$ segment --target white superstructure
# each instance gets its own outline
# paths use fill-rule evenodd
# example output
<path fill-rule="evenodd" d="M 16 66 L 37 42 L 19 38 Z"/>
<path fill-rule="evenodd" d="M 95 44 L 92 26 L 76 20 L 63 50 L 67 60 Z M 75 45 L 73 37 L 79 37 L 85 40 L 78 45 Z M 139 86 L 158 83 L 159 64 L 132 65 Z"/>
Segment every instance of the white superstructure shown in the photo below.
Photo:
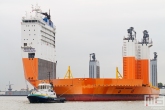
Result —
<path fill-rule="evenodd" d="M 28 58 L 28 56 L 27 52 L 34 52 L 35 54 L 35 58 L 39 58 L 53 62 L 55 62 L 55 30 L 56 30 L 55 26 L 54 26 L 52 21 L 42 14 L 40 13 L 43 13 L 39 6 L 35 5 L 37 6 L 33 9 L 32 7 L 32 12 L 26 12 L 26 16 L 24 17 L 22 17 L 21 29 L 22 43 L 22 57 L 24 58 Z M 31 48 L 32 50 L 29 49 Z"/>
<path fill-rule="evenodd" d="M 32 5 L 32 8 L 31 12 L 26 12 L 25 17 L 22 17 L 21 27 L 22 45 L 21 43 L 22 52 L 22 56 L 25 74 L 26 79 L 38 80 L 43 79 L 47 79 L 48 73 L 50 73 L 51 77 L 55 78 L 56 76 L 56 72 L 55 74 L 56 69 L 55 56 L 55 33 L 56 29 L 51 20 L 50 12 L 49 10 L 49 14 L 46 12 L 42 12 L 42 11 L 38 5 L 36 5 L 34 9 Z M 30 59 L 32 60 L 34 61 L 30 61 Z"/>
<path fill-rule="evenodd" d="M 51 84 L 47 83 L 40 83 L 38 86 L 37 90 L 34 90 L 31 92 L 32 93 L 28 95 L 32 95 L 31 94 L 35 95 L 41 95 L 42 97 L 42 94 L 45 98 L 49 98 L 47 97 L 52 98 L 57 98 L 56 94 L 53 90 L 53 88 Z"/>

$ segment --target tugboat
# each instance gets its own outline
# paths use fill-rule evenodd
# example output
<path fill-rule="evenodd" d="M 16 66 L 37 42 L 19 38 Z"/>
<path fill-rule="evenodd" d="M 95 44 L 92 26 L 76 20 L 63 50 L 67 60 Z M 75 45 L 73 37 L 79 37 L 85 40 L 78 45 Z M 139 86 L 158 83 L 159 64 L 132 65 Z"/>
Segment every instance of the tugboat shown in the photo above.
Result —
<path fill-rule="evenodd" d="M 32 91 L 31 94 L 30 93 L 27 97 L 31 104 L 32 103 L 57 103 L 55 102 L 59 103 L 63 103 L 67 100 L 66 99 L 61 97 L 59 98 L 57 98 L 56 94 L 53 90 L 53 85 L 51 83 L 47 83 L 43 82 L 45 83 L 40 83 L 37 88 L 37 89 Z"/>

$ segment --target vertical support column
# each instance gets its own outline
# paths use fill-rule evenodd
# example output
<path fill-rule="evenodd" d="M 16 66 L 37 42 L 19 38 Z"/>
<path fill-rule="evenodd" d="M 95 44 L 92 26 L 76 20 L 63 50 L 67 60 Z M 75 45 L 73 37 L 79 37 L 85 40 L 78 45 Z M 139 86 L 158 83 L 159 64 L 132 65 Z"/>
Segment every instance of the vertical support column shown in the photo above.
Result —
<path fill-rule="evenodd" d="M 100 68 L 99 61 L 95 60 L 96 61 L 90 61 L 89 64 L 89 78 L 100 78 Z"/>
<path fill-rule="evenodd" d="M 89 78 L 100 78 L 100 68 L 99 61 L 96 60 L 95 53 L 91 53 L 90 55 L 89 68 Z M 91 57 L 92 55 L 92 59 L 91 61 Z"/>
<path fill-rule="evenodd" d="M 142 79 L 143 80 L 143 84 L 145 85 L 149 85 L 149 63 L 150 65 L 149 61 L 150 57 L 149 56 L 149 49 L 152 45 L 148 43 L 149 44 L 138 44 L 137 59 L 138 57 L 137 64 L 137 79 Z"/>
<path fill-rule="evenodd" d="M 157 83 L 157 54 L 158 53 L 154 52 L 154 59 L 151 59 L 150 62 L 150 82 L 152 85 L 153 86 L 157 87 L 158 86 Z"/>
<path fill-rule="evenodd" d="M 149 60 L 150 62 L 149 58 L 150 60 L 149 52 L 150 54 L 149 49 L 152 45 L 152 41 L 149 41 L 149 35 L 147 30 L 144 30 L 143 33 L 143 38 L 141 42 L 138 42 L 137 47 L 137 69 L 138 67 L 137 72 L 137 79 L 142 79 L 143 81 L 143 85 L 149 85 L 149 63 L 150 65 Z"/>
<path fill-rule="evenodd" d="M 130 40 L 124 39 L 123 42 L 123 78 L 126 79 L 135 79 L 136 67 L 136 39 L 132 40 Z"/>

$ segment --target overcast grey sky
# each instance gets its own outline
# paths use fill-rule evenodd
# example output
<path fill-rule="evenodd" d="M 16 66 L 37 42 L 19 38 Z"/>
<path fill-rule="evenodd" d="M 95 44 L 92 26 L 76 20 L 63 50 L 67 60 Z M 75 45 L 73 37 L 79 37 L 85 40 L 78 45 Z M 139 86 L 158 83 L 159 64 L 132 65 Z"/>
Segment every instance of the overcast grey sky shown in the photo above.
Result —
<path fill-rule="evenodd" d="M 124 36 L 127 36 L 127 29 L 132 26 L 137 33 L 137 37 L 139 40 L 143 37 L 142 30 L 148 30 L 150 37 L 153 41 L 153 46 L 150 51 L 151 58 L 153 58 L 153 52 L 157 51 L 158 55 L 158 81 L 165 83 L 165 76 L 164 72 L 165 66 L 165 10 L 165 1 L 161 0 L 49 0 L 45 1 L 33 0 L 0 0 L 0 48 L 1 52 L 0 57 L 0 90 L 5 90 L 9 81 L 14 84 L 13 86 L 14 90 L 18 90 L 25 87 L 25 82 L 23 69 L 21 55 L 21 18 L 25 15 L 25 11 L 30 12 L 31 10 L 31 4 L 36 5 L 36 2 L 41 7 L 43 11 L 51 10 L 51 14 L 52 20 L 56 27 L 56 60 L 58 61 L 57 68 L 57 77 L 63 78 L 67 70 L 67 67 L 70 65 L 74 77 L 88 77 L 88 72 L 89 54 L 94 52 L 96 54 L 96 58 L 100 63 L 101 77 L 109 77 L 107 78 L 115 77 L 115 69 L 117 65 L 122 74 L 122 42 Z"/>

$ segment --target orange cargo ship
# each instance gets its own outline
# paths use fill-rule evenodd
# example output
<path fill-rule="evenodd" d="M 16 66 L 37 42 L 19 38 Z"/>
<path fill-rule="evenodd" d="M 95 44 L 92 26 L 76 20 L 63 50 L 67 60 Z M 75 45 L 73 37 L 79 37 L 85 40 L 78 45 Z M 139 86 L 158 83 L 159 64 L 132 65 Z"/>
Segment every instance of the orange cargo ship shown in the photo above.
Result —
<path fill-rule="evenodd" d="M 154 95 L 158 96 L 159 92 L 160 91 L 156 88 L 151 87 L 147 86 L 142 86 L 142 80 L 135 79 L 137 80 L 131 79 L 120 79 L 102 78 L 98 79 L 90 78 L 75 78 L 71 79 L 55 79 L 53 80 L 54 88 L 58 97 L 64 97 L 69 101 L 102 101 L 121 100 L 144 100 L 144 95 Z M 29 81 L 33 86 L 37 88 L 37 86 L 40 81 L 33 80 L 29 80 Z"/>
<path fill-rule="evenodd" d="M 22 27 L 22 58 L 24 70 L 25 79 L 29 82 L 36 88 L 39 83 L 43 81 L 48 82 L 48 72 L 52 78 L 51 81 L 53 83 L 54 89 L 58 97 L 65 97 L 69 101 L 99 101 L 122 100 L 144 100 L 144 95 L 154 95 L 159 96 L 159 88 L 153 87 L 149 84 L 149 49 L 152 45 L 152 42 L 149 42 L 149 38 L 148 33 L 144 33 L 143 40 L 142 42 L 136 42 L 136 32 L 134 36 L 131 32 L 135 32 L 132 27 L 128 31 L 128 37 L 123 39 L 123 78 L 119 79 L 119 78 L 115 79 L 111 78 L 82 78 L 60 79 L 56 79 L 56 63 L 54 59 L 55 55 L 55 31 L 56 29 L 52 22 L 50 17 L 50 13 L 43 13 L 37 5 L 33 10 L 34 16 L 30 18 L 27 13 L 25 18 L 23 16 L 21 25 Z"/>

